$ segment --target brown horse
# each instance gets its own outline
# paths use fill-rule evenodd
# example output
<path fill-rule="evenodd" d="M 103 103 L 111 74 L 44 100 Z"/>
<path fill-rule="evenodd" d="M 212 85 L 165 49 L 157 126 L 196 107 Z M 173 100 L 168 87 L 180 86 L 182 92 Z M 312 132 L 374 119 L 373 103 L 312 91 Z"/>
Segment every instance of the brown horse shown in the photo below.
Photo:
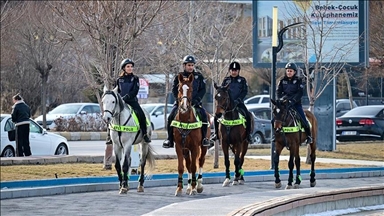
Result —
<path fill-rule="evenodd" d="M 229 149 L 230 148 L 235 156 L 234 160 L 235 170 L 235 178 L 232 184 L 235 185 L 240 184 L 244 184 L 244 172 L 242 166 L 244 162 L 244 158 L 248 149 L 248 140 L 246 139 L 245 118 L 240 116 L 239 112 L 234 103 L 230 98 L 230 94 L 228 86 L 217 86 L 215 82 L 214 86 L 217 92 L 215 96 L 216 104 L 216 114 L 222 114 L 222 117 L 218 121 L 220 122 L 217 134 L 221 143 L 222 148 L 224 156 L 226 178 L 222 186 L 224 187 L 229 185 L 230 181 L 230 172 Z M 251 118 L 251 126 L 254 127 L 253 118 Z M 250 130 L 253 131 L 253 128 Z"/>
<path fill-rule="evenodd" d="M 293 169 L 296 165 L 296 180 L 294 185 L 294 189 L 299 188 L 301 181 L 299 147 L 306 139 L 306 135 L 302 130 L 300 120 L 299 122 L 300 116 L 295 109 L 289 107 L 287 101 L 283 101 L 279 100 L 275 101 L 271 99 L 273 106 L 274 125 L 275 135 L 275 142 L 276 150 L 274 156 L 274 165 L 275 187 L 280 189 L 281 185 L 281 181 L 279 177 L 279 158 L 282 150 L 285 146 L 289 150 L 290 154 L 288 165 L 289 171 L 288 183 L 285 189 L 291 189 L 293 180 Z M 313 187 L 316 185 L 315 172 L 316 148 L 317 126 L 317 120 L 313 113 L 305 109 L 305 114 L 311 126 L 311 131 L 313 139 L 313 143 L 307 145 L 307 158 L 306 163 L 311 164 L 310 181 L 310 186 Z"/>
<path fill-rule="evenodd" d="M 178 183 L 175 195 L 176 196 L 182 195 L 184 166 L 183 161 L 185 158 L 185 165 L 188 171 L 188 185 L 186 193 L 190 195 L 194 195 L 203 191 L 202 177 L 203 171 L 203 167 L 205 160 L 205 156 L 208 148 L 202 146 L 202 136 L 201 127 L 204 122 L 201 122 L 198 118 L 194 109 L 191 104 L 192 98 L 193 83 L 194 77 L 191 73 L 188 78 L 184 78 L 182 74 L 179 74 L 178 78 L 179 82 L 178 93 L 178 99 L 179 105 L 175 120 L 170 124 L 174 127 L 173 131 L 174 135 L 175 148 L 178 160 Z M 196 182 L 197 161 L 198 159 L 199 165 L 198 178 Z M 210 136 L 210 129 L 208 126 L 207 137 L 208 139 Z"/>

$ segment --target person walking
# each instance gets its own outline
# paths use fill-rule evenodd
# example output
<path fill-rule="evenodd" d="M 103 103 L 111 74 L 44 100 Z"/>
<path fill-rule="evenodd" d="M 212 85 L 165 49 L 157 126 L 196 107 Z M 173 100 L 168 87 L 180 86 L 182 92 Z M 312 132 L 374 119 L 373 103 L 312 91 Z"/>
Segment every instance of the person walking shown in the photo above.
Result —
<path fill-rule="evenodd" d="M 148 143 L 151 141 L 147 133 L 146 117 L 143 111 L 138 102 L 137 96 L 139 91 L 140 86 L 139 77 L 133 74 L 134 63 L 131 59 L 127 58 L 121 62 L 120 67 L 122 71 L 117 80 L 115 84 L 118 88 L 118 92 L 122 97 L 125 102 L 130 105 L 135 112 L 137 114 L 140 126 L 140 129 L 142 133 L 144 141 Z"/>
<path fill-rule="evenodd" d="M 12 120 L 16 127 L 16 138 L 17 156 L 21 157 L 26 156 L 32 156 L 29 139 L 30 129 L 30 122 L 29 120 L 31 116 L 30 112 L 30 108 L 19 94 L 18 94 L 14 96 L 13 97 L 13 103 L 11 116 Z"/>
<path fill-rule="evenodd" d="M 195 57 L 191 55 L 188 55 L 183 58 L 183 65 L 184 71 L 179 73 L 180 74 L 187 78 L 191 73 L 194 75 L 193 87 L 192 100 L 192 104 L 198 113 L 200 113 L 201 120 L 203 124 L 201 128 L 202 132 L 202 146 L 210 147 L 210 142 L 206 137 L 208 126 L 208 118 L 205 110 L 202 105 L 202 99 L 206 92 L 205 79 L 200 72 L 195 71 L 195 66 L 196 62 Z M 171 123 L 174 119 L 176 115 L 178 108 L 178 100 L 177 102 L 178 94 L 178 84 L 179 86 L 178 76 L 175 76 L 173 83 L 172 90 L 172 94 L 176 100 L 172 110 L 169 115 L 167 121 L 167 139 L 163 143 L 163 148 L 174 148 L 173 133 L 173 127 L 171 127 Z"/>
<path fill-rule="evenodd" d="M 306 143 L 309 144 L 313 142 L 313 141 L 309 124 L 305 116 L 302 106 L 301 99 L 303 95 L 303 90 L 305 85 L 303 84 L 301 79 L 297 75 L 297 69 L 298 71 L 297 64 L 288 62 L 285 67 L 286 72 L 284 77 L 279 81 L 276 94 L 278 99 L 283 100 L 287 100 L 290 107 L 294 108 L 299 114 L 301 118 L 301 122 L 303 123 L 304 129 L 307 136 Z M 272 125 L 274 123 L 272 118 Z M 272 141 L 275 141 L 273 137 Z"/>
<path fill-rule="evenodd" d="M 230 93 L 231 91 L 230 98 L 234 103 L 241 111 L 245 115 L 246 121 L 246 136 L 249 144 L 253 144 L 253 140 L 251 136 L 251 119 L 252 117 L 244 103 L 244 100 L 248 92 L 248 87 L 247 80 L 243 77 L 239 75 L 241 67 L 239 62 L 233 61 L 235 62 L 230 63 L 229 68 L 229 76 L 225 77 L 223 81 L 221 86 L 225 86 L 229 85 Z M 219 121 L 217 121 L 221 116 L 221 114 L 216 114 L 214 122 L 215 127 L 215 131 L 218 132 Z M 216 132 L 216 138 L 218 137 Z"/>

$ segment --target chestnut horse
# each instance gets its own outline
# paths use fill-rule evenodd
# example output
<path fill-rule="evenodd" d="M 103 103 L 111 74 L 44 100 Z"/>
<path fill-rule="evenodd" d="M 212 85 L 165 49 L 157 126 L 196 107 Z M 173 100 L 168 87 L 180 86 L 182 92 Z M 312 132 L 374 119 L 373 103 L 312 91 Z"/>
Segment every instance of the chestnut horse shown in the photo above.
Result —
<path fill-rule="evenodd" d="M 288 183 L 285 189 L 291 189 L 293 180 L 293 169 L 296 165 L 296 179 L 293 188 L 298 189 L 301 183 L 300 162 L 299 147 L 306 139 L 306 135 L 303 131 L 300 120 L 300 116 L 294 108 L 289 107 L 287 101 L 276 100 L 276 101 L 271 99 L 273 106 L 274 125 L 275 135 L 275 142 L 276 150 L 274 156 L 274 165 L 275 187 L 280 189 L 281 185 L 281 181 L 279 177 L 279 158 L 282 150 L 285 146 L 289 150 L 290 154 L 288 163 L 289 171 Z M 307 158 L 306 163 L 311 164 L 310 181 L 310 186 L 313 187 L 316 185 L 315 172 L 316 148 L 317 126 L 317 120 L 313 113 L 305 109 L 305 114 L 311 126 L 311 134 L 313 138 L 313 143 L 307 145 Z"/>
<path fill-rule="evenodd" d="M 221 113 L 222 117 L 218 120 L 220 124 L 217 132 L 216 133 L 220 140 L 224 156 L 226 178 L 222 186 L 224 187 L 229 185 L 230 181 L 230 169 L 229 152 L 229 148 L 231 149 L 234 155 L 235 174 L 234 179 L 232 184 L 235 185 L 240 184 L 244 184 L 244 172 L 242 166 L 244 162 L 244 158 L 248 149 L 248 141 L 246 138 L 245 117 L 240 114 L 234 103 L 230 97 L 230 91 L 228 86 L 217 86 L 215 82 L 214 86 L 217 92 L 215 96 L 216 104 L 216 109 L 215 113 L 217 114 Z M 251 131 L 253 131 L 254 120 L 255 119 L 251 118 Z"/>
<path fill-rule="evenodd" d="M 203 167 L 205 160 L 205 156 L 208 148 L 202 146 L 202 136 L 201 127 L 204 122 L 200 121 L 194 107 L 191 105 L 194 75 L 190 74 L 188 78 L 184 78 L 182 74 L 178 74 L 178 79 L 179 83 L 178 90 L 178 98 L 177 98 L 179 106 L 174 120 L 172 121 L 171 126 L 173 126 L 174 139 L 178 162 L 178 182 L 175 196 L 182 195 L 184 166 L 183 162 L 185 158 L 185 165 L 188 171 L 188 185 L 186 193 L 190 195 L 194 195 L 203 191 L 202 177 L 203 173 Z M 198 177 L 196 181 L 197 162 L 198 160 L 199 166 Z M 208 126 L 207 137 L 208 139 L 210 136 L 210 129 Z"/>

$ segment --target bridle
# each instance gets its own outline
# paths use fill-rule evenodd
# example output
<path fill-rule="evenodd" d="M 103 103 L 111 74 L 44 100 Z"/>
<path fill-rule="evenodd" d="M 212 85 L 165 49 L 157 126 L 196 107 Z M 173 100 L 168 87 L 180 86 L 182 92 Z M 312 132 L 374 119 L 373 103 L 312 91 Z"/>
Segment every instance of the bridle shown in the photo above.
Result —
<path fill-rule="evenodd" d="M 282 126 L 277 128 L 274 130 L 278 133 L 281 132 L 283 127 L 286 126 L 287 126 L 291 123 L 290 121 L 287 125 L 286 122 L 286 121 L 288 117 L 290 114 L 289 109 L 290 111 L 290 107 L 284 107 L 284 109 L 283 109 L 280 107 L 285 105 L 279 104 L 277 107 L 275 104 L 274 116 L 275 114 L 275 123 L 278 123 Z M 283 110 L 282 112 L 284 112 L 278 116 L 282 117 L 281 118 L 277 118 L 277 114 L 279 114 L 282 109 Z M 280 120 L 281 119 L 283 120 Z"/>
<path fill-rule="evenodd" d="M 179 112 L 184 113 L 191 109 L 191 99 L 192 98 L 187 95 L 187 91 L 190 87 L 186 84 L 181 84 L 179 90 L 180 93 L 180 88 L 183 88 L 183 95 L 178 97 L 179 106 L 178 107 Z M 184 90 L 184 86 L 187 86 L 188 88 L 185 88 Z M 185 94 L 184 92 L 185 90 Z M 186 106 L 183 106 L 184 105 Z"/>
<path fill-rule="evenodd" d="M 114 97 L 115 101 L 115 105 L 112 111 L 108 110 L 105 110 L 103 111 L 109 113 L 113 116 L 111 117 L 115 117 L 120 114 L 118 113 L 120 112 L 115 111 L 117 110 L 117 105 L 119 100 L 123 100 L 121 98 L 112 91 L 109 90 L 107 91 L 103 94 L 102 98 L 104 98 L 105 95 L 112 95 Z"/>
<path fill-rule="evenodd" d="M 226 96 L 223 103 L 217 105 L 219 106 L 219 107 L 225 111 L 224 114 L 224 115 L 228 113 L 233 112 L 236 108 L 237 107 L 232 107 L 234 108 L 229 110 L 229 108 L 231 104 L 229 92 L 225 90 L 222 87 L 218 92 L 215 97 L 216 99 L 217 100 L 222 97 L 224 91 L 226 95 Z"/>

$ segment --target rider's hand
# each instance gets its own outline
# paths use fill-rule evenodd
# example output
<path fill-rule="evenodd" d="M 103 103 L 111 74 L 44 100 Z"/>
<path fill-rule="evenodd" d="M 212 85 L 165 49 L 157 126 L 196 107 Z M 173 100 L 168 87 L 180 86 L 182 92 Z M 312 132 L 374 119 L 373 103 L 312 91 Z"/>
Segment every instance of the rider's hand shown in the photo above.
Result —
<path fill-rule="evenodd" d="M 195 106 L 197 106 L 201 103 L 199 101 L 195 99 L 195 100 L 192 101 L 192 105 Z"/>
<path fill-rule="evenodd" d="M 125 95 L 124 95 L 122 99 L 125 101 L 129 100 L 130 98 L 131 97 L 127 94 Z"/>
<path fill-rule="evenodd" d="M 293 99 L 292 99 L 288 101 L 289 106 L 291 107 L 295 105 L 296 101 Z"/>

